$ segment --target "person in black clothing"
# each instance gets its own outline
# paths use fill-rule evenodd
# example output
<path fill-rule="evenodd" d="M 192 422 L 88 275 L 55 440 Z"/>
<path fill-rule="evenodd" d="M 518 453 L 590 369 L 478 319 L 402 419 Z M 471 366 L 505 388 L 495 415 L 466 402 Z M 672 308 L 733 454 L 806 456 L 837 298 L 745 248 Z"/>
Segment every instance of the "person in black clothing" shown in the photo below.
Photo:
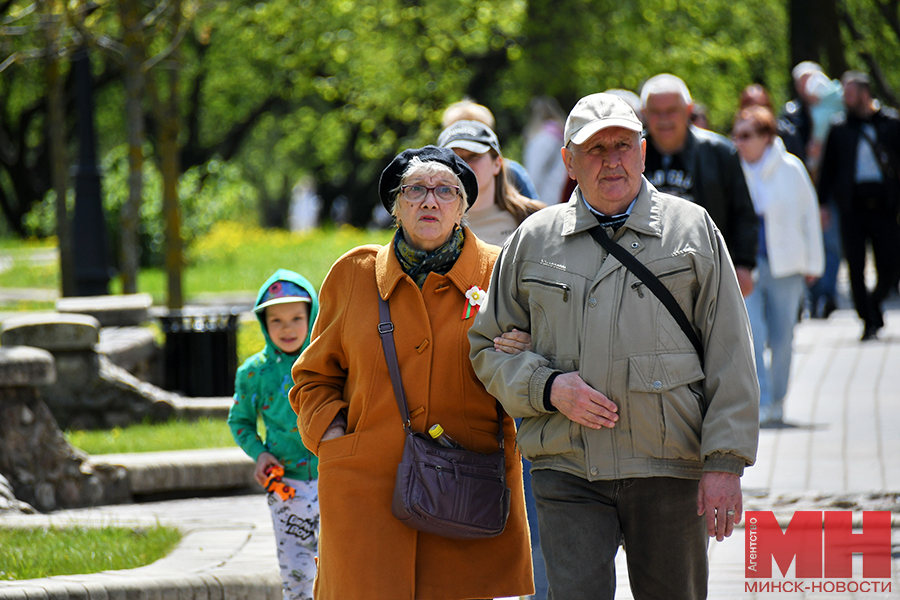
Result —
<path fill-rule="evenodd" d="M 846 114 L 833 123 L 826 142 L 818 186 L 820 203 L 832 201 L 839 211 L 841 235 L 848 267 L 852 296 L 857 313 L 864 323 L 862 341 L 876 338 L 878 330 L 884 325 L 881 305 L 900 276 L 900 224 L 897 219 L 900 208 L 900 180 L 898 176 L 898 158 L 900 154 L 900 119 L 896 110 L 884 107 L 872 96 L 869 77 L 859 71 L 848 71 L 841 77 Z M 865 280 L 865 271 L 867 244 L 871 244 L 878 276 L 875 288 L 869 293 Z"/>
<path fill-rule="evenodd" d="M 660 74 L 649 79 L 642 88 L 641 97 L 644 118 L 648 135 L 645 176 L 659 191 L 682 197 L 704 207 L 722 232 L 736 271 L 742 294 L 746 297 L 753 289 L 752 272 L 756 265 L 759 225 L 735 148 L 726 137 L 690 125 L 690 118 L 692 101 L 687 87 L 681 79 L 671 74 Z"/>

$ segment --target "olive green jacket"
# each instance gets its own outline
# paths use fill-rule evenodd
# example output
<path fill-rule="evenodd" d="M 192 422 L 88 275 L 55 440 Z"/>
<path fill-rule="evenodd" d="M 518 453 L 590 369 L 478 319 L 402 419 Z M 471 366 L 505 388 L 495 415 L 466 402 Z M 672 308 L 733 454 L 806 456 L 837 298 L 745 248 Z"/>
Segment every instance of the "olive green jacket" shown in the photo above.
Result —
<path fill-rule="evenodd" d="M 698 479 L 703 470 L 742 474 L 744 466 L 754 463 L 757 447 L 759 394 L 748 317 L 723 237 L 703 208 L 673 196 L 661 193 L 645 180 L 629 217 L 613 238 L 643 262 L 669 289 L 693 325 L 705 349 L 705 366 L 671 314 L 637 277 L 604 251 L 587 231 L 598 224 L 576 190 L 568 204 L 547 207 L 527 219 L 510 238 L 494 268 L 487 299 L 468 334 L 475 371 L 490 393 L 498 398 L 510 415 L 523 418 L 518 434 L 519 447 L 536 469 L 548 468 L 568 472 L 590 480 L 659 476 Z M 619 417 L 616 427 L 593 430 L 577 424 L 544 403 L 544 386 L 553 372 L 574 372 L 617 404 Z M 515 355 L 493 351 L 492 338 L 513 328 L 531 332 L 534 351 Z"/>

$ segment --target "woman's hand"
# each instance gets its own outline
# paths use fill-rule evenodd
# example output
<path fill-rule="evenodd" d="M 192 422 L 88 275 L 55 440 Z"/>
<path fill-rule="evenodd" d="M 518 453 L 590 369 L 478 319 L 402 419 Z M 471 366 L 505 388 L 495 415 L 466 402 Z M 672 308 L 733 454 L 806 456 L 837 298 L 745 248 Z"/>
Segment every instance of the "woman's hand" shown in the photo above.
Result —
<path fill-rule="evenodd" d="M 326 430 L 321 439 L 319 443 L 323 442 L 341 437 L 341 436 L 345 435 L 345 427 L 342 425 L 332 425 Z"/>
<path fill-rule="evenodd" d="M 338 413 L 324 433 L 319 443 L 338 438 L 345 435 L 347 423 L 346 419 L 342 413 Z"/>
<path fill-rule="evenodd" d="M 266 470 L 271 466 L 282 466 L 274 455 L 267 452 L 264 452 L 259 455 L 256 462 L 256 466 L 254 474 L 254 478 L 261 486 L 265 486 L 265 482 L 267 478 Z"/>
<path fill-rule="evenodd" d="M 521 331 L 514 328 L 511 332 L 505 332 L 493 340 L 495 351 L 516 355 L 524 352 L 533 350 L 531 342 L 532 339 L 530 333 Z"/>

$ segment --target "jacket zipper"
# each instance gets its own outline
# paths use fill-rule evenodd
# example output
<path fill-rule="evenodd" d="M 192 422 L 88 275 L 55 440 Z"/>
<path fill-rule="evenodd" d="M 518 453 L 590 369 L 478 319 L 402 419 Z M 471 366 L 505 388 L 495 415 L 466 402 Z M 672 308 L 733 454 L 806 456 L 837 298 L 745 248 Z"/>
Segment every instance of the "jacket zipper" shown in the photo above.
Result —
<path fill-rule="evenodd" d="M 567 284 L 560 282 L 555 282 L 534 278 L 525 278 L 521 281 L 524 283 L 535 283 L 561 290 L 563 293 L 563 298 L 564 302 L 567 302 L 569 293 L 571 288 Z"/>
<path fill-rule="evenodd" d="M 671 276 L 681 273 L 685 272 L 690 271 L 690 267 L 685 267 L 678 269 L 658 275 L 657 278 L 660 279 Z M 643 293 L 641 289 L 644 284 L 642 281 L 637 281 L 631 285 L 631 288 L 637 292 L 640 298 L 644 297 Z"/>
<path fill-rule="evenodd" d="M 691 270 L 691 267 L 684 267 L 658 275 L 658 278 L 661 278 L 670 276 L 689 271 Z"/>

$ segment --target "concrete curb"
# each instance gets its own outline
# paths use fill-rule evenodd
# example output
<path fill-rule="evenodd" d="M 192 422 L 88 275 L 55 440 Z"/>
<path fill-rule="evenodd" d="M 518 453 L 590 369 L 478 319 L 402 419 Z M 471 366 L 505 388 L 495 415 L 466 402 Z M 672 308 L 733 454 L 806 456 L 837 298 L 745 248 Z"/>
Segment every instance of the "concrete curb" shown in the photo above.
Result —
<path fill-rule="evenodd" d="M 183 491 L 212 490 L 223 490 L 257 486 L 254 476 L 255 464 L 239 447 L 191 450 L 167 452 L 155 452 L 96 455 L 91 457 L 91 463 L 103 463 L 122 467 L 126 470 L 130 490 L 133 495 Z"/>

